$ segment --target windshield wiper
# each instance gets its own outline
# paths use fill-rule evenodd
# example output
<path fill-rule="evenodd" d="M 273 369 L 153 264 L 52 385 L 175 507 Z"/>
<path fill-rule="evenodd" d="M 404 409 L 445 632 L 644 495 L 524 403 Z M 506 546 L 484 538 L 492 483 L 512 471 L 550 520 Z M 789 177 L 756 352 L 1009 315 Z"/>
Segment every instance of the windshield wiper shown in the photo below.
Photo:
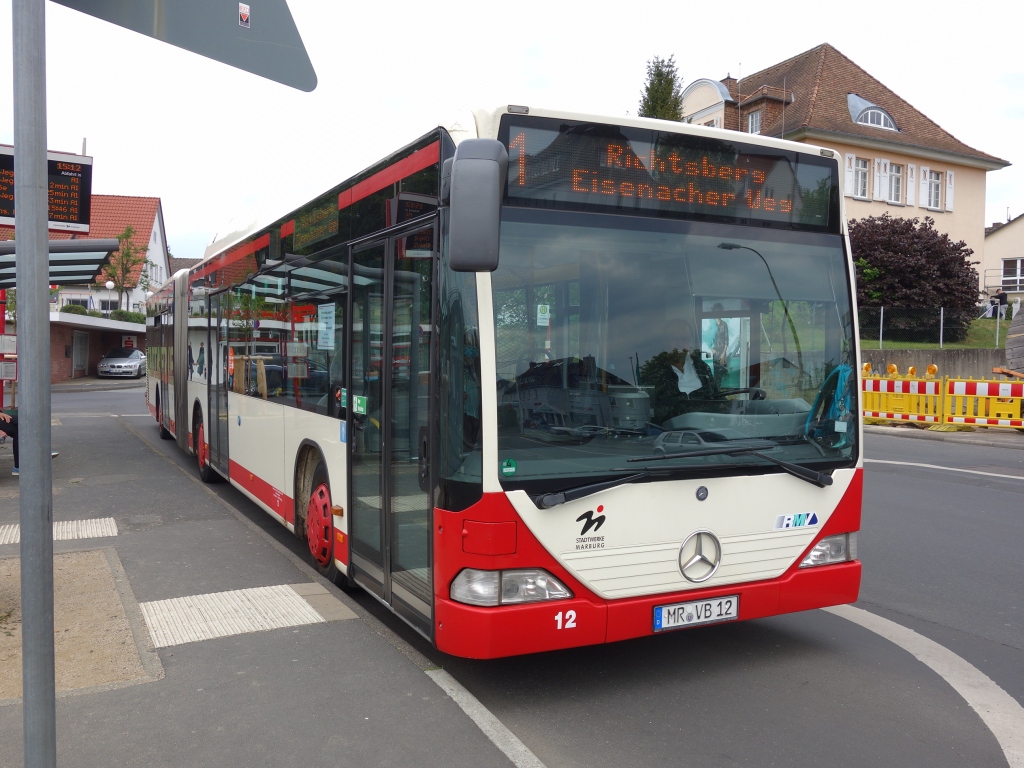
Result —
<path fill-rule="evenodd" d="M 541 509 L 547 509 L 571 501 L 588 496 L 603 490 L 629 483 L 655 475 L 665 473 L 663 468 L 653 470 L 649 469 L 623 477 L 618 478 L 608 481 L 583 485 L 560 492 L 543 494 L 533 497 L 534 503 Z M 664 468 L 674 470 L 688 468 Z"/>
<path fill-rule="evenodd" d="M 640 457 L 627 459 L 627 462 L 656 461 L 679 458 L 719 455 L 732 455 L 749 454 L 770 462 L 778 466 L 791 475 L 822 488 L 832 485 L 833 481 L 830 476 L 819 472 L 813 469 L 782 460 L 760 452 L 767 448 L 776 447 L 775 443 L 767 442 L 761 445 L 739 447 L 735 446 L 725 446 L 688 452 Z"/>

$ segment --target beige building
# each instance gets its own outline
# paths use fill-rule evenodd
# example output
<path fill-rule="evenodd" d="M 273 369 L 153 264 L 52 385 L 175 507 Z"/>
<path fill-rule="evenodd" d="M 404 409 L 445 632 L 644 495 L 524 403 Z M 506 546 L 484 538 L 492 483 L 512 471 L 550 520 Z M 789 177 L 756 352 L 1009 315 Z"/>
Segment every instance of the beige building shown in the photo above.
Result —
<path fill-rule="evenodd" d="M 843 159 L 847 216 L 857 219 L 885 214 L 908 218 L 933 217 L 937 229 L 973 248 L 982 290 L 986 287 L 985 189 L 987 172 L 1005 167 L 1010 163 L 962 143 L 829 44 L 825 44 L 740 80 L 728 77 L 721 81 L 696 79 L 683 92 L 684 115 L 691 123 L 782 138 L 836 149 Z"/>
<path fill-rule="evenodd" d="M 1024 297 L 1024 214 L 1004 224 L 996 223 L 986 229 L 984 260 L 978 268 L 987 292 L 992 293 L 1000 287 L 1012 297 Z"/>

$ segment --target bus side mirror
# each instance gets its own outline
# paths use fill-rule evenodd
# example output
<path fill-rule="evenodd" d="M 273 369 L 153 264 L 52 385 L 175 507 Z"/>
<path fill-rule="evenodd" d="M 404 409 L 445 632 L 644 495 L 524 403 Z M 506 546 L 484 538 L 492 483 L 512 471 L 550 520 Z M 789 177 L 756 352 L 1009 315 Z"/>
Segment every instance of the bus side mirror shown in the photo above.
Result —
<path fill-rule="evenodd" d="M 457 147 L 451 168 L 449 234 L 449 264 L 454 271 L 464 272 L 493 271 L 497 268 L 500 233 L 500 214 L 508 163 L 508 152 L 499 141 L 491 139 L 466 139 Z"/>

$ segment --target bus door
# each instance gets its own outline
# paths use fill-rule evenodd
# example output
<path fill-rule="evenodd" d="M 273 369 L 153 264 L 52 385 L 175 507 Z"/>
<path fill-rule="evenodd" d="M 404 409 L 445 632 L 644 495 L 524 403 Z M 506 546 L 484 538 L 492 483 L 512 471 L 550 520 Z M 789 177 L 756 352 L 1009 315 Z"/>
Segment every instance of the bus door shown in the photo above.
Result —
<path fill-rule="evenodd" d="M 210 454 L 210 464 L 226 478 L 229 473 L 228 430 L 228 349 L 227 342 L 230 292 L 225 291 L 220 293 L 210 296 L 209 319 L 209 332 L 206 345 L 207 355 L 204 361 L 207 376 L 209 399 L 208 415 Z"/>
<path fill-rule="evenodd" d="M 353 248 L 352 320 L 348 326 L 351 354 L 350 448 L 351 474 L 351 547 L 355 579 L 430 637 L 432 624 L 431 503 L 426 465 L 430 418 L 430 397 L 434 268 L 436 232 L 431 226 Z"/>

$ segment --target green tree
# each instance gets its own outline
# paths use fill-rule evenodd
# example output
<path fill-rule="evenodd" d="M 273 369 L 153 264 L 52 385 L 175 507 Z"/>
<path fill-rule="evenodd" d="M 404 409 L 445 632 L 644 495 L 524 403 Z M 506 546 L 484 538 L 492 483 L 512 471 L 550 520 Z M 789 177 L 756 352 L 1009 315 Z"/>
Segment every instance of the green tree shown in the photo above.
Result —
<path fill-rule="evenodd" d="M 683 121 L 682 88 L 673 55 L 666 60 L 656 55 L 647 62 L 647 79 L 641 95 L 638 116 L 647 117 L 679 121 Z"/>
<path fill-rule="evenodd" d="M 122 297 L 131 286 L 129 282 L 136 267 L 145 262 L 148 247 L 135 245 L 131 242 L 135 232 L 132 226 L 128 225 L 121 234 L 117 235 L 119 243 L 119 249 L 111 255 L 109 262 L 104 268 L 101 278 L 97 283 L 113 282 L 119 297 L 118 308 L 121 307 Z"/>
<path fill-rule="evenodd" d="M 857 276 L 857 301 L 864 308 L 881 307 L 945 308 L 945 338 L 950 341 L 958 341 L 965 337 L 978 302 L 978 274 L 970 258 L 974 252 L 962 241 L 952 241 L 947 234 L 935 230 L 933 218 L 917 219 L 893 218 L 887 213 L 879 216 L 849 221 L 849 235 Z"/>

